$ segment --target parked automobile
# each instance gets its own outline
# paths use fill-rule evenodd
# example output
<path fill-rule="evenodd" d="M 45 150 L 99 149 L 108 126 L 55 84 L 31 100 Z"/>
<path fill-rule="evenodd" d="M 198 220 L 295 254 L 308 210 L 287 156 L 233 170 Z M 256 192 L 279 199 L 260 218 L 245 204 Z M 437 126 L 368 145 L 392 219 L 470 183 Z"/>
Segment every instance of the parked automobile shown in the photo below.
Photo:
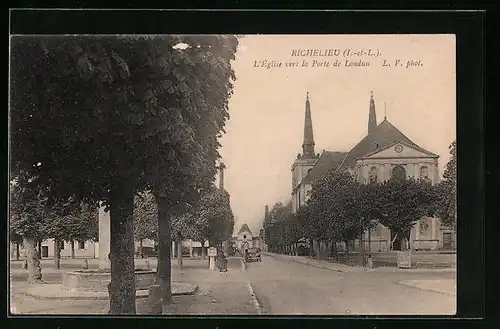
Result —
<path fill-rule="evenodd" d="M 256 261 L 262 262 L 261 251 L 261 249 L 259 248 L 250 248 L 246 250 L 245 257 L 245 261 L 249 262 Z"/>

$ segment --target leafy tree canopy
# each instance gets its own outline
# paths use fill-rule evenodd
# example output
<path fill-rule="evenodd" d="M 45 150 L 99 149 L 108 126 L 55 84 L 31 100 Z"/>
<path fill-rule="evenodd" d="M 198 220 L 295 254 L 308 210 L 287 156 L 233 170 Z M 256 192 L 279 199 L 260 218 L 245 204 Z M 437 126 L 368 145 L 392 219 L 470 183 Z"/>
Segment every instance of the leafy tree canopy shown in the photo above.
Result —
<path fill-rule="evenodd" d="M 133 214 L 134 218 L 134 235 L 135 239 L 139 241 L 145 239 L 149 239 L 154 241 L 158 241 L 158 212 L 156 202 L 153 195 L 148 192 L 144 192 L 137 195 L 134 200 L 134 210 Z"/>
<path fill-rule="evenodd" d="M 436 189 L 432 186 L 430 182 L 410 179 L 404 180 L 390 180 L 380 185 L 380 192 L 378 195 L 378 203 L 381 215 L 379 219 L 381 223 L 395 232 L 402 232 L 410 230 L 415 223 L 424 216 L 431 216 L 435 214 L 436 210 L 436 202 L 438 198 Z"/>
<path fill-rule="evenodd" d="M 457 196 L 456 188 L 457 184 L 456 153 L 456 141 L 453 141 L 449 148 L 451 157 L 445 168 L 443 175 L 443 180 L 438 185 L 439 199 L 438 214 L 442 222 L 447 226 L 452 228 L 456 228 L 457 210 L 456 200 Z"/>

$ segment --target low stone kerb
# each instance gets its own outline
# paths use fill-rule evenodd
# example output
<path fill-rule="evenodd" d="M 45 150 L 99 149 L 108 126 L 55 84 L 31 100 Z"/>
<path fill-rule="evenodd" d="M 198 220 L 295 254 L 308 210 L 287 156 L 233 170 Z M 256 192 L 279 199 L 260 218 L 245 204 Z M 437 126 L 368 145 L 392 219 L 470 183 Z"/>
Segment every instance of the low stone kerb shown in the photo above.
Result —
<path fill-rule="evenodd" d="M 76 300 L 108 300 L 109 298 L 107 291 L 87 291 L 79 289 L 68 289 L 63 287 L 62 284 L 40 284 L 29 287 L 22 293 L 26 295 L 38 299 Z M 171 286 L 172 296 L 187 295 L 191 295 L 195 294 L 199 286 L 195 284 L 185 283 L 173 282 Z M 138 289 L 136 292 L 136 298 L 148 298 L 148 289 Z"/>

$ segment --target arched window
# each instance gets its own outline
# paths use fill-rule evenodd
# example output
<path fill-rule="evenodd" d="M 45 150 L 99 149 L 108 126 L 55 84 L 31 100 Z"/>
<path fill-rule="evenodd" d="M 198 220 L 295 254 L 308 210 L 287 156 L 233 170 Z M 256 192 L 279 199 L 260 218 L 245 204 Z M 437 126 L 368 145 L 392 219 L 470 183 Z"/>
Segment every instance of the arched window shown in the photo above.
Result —
<path fill-rule="evenodd" d="M 392 171 L 392 179 L 400 180 L 402 179 L 406 179 L 406 172 L 404 168 L 402 166 L 398 165 L 394 167 Z"/>
<path fill-rule="evenodd" d="M 374 166 L 370 168 L 369 175 L 369 181 L 370 183 L 374 183 L 377 182 L 378 171 L 377 167 Z"/>
<path fill-rule="evenodd" d="M 428 180 L 429 176 L 428 173 L 428 167 L 426 166 L 422 166 L 420 169 L 420 178 L 426 180 Z"/>

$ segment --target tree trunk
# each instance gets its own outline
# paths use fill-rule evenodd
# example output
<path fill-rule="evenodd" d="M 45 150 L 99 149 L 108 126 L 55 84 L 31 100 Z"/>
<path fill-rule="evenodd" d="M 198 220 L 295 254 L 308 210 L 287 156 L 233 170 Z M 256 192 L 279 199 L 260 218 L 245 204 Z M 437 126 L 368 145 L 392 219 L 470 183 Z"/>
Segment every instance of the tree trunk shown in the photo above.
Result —
<path fill-rule="evenodd" d="M 204 247 L 205 243 L 205 240 L 202 240 L 201 243 L 201 254 L 203 259 L 206 259 L 206 254 L 205 245 Z"/>
<path fill-rule="evenodd" d="M 42 246 L 42 242 L 40 241 L 38 241 L 38 251 L 37 249 L 38 259 L 42 260 L 40 259 L 42 259 L 42 250 L 41 252 Z"/>
<path fill-rule="evenodd" d="M 139 250 L 140 258 L 144 258 L 143 247 L 143 239 L 139 239 Z"/>
<path fill-rule="evenodd" d="M 337 263 L 339 262 L 338 253 L 337 242 L 336 239 L 333 243 L 334 252 L 335 256 L 335 259 Z"/>
<path fill-rule="evenodd" d="M 181 272 L 183 270 L 182 253 L 182 238 L 179 236 L 177 240 L 178 259 L 178 267 Z"/>
<path fill-rule="evenodd" d="M 172 251 L 171 230 L 171 220 L 168 200 L 165 198 L 160 198 L 157 200 L 159 216 L 158 220 L 159 240 L 159 251 L 157 272 L 158 278 L 158 283 L 161 288 L 162 303 L 165 305 L 172 303 L 171 286 L 171 255 Z"/>
<path fill-rule="evenodd" d="M 369 248 L 368 252 L 370 256 L 371 254 L 371 249 L 372 251 L 371 244 L 371 227 L 368 231 L 368 250 Z"/>
<path fill-rule="evenodd" d="M 316 240 L 317 244 L 316 242 L 316 258 L 317 260 L 321 260 L 321 250 L 320 241 L 318 240 Z"/>
<path fill-rule="evenodd" d="M 312 258 L 313 256 L 313 240 L 311 239 L 309 239 L 309 258 Z"/>
<path fill-rule="evenodd" d="M 70 244 L 71 246 L 71 258 L 74 259 L 75 259 L 75 249 L 74 240 L 71 240 Z"/>
<path fill-rule="evenodd" d="M 20 249 L 19 242 L 17 242 L 16 245 L 16 260 L 18 260 L 19 262 L 20 256 Z"/>
<path fill-rule="evenodd" d="M 365 251 L 363 239 L 363 235 L 364 231 L 362 231 L 360 235 L 360 239 L 361 255 L 361 266 L 365 267 Z"/>
<path fill-rule="evenodd" d="M 36 247 L 36 241 L 34 238 L 25 236 L 23 239 L 23 243 L 27 260 L 29 277 L 28 278 L 28 283 L 42 283 L 42 276 L 40 263 L 37 252 Z"/>
<path fill-rule="evenodd" d="M 54 262 L 56 269 L 60 269 L 60 240 L 58 239 L 54 239 Z"/>
<path fill-rule="evenodd" d="M 349 241 L 347 240 L 345 241 L 346 247 L 346 251 L 347 265 L 350 265 L 349 254 Z"/>
<path fill-rule="evenodd" d="M 135 268 L 134 259 L 135 250 L 134 241 L 133 213 L 134 203 L 134 189 L 125 187 L 118 187 L 110 192 L 110 256 L 111 272 L 110 295 L 110 314 L 136 314 Z"/>

